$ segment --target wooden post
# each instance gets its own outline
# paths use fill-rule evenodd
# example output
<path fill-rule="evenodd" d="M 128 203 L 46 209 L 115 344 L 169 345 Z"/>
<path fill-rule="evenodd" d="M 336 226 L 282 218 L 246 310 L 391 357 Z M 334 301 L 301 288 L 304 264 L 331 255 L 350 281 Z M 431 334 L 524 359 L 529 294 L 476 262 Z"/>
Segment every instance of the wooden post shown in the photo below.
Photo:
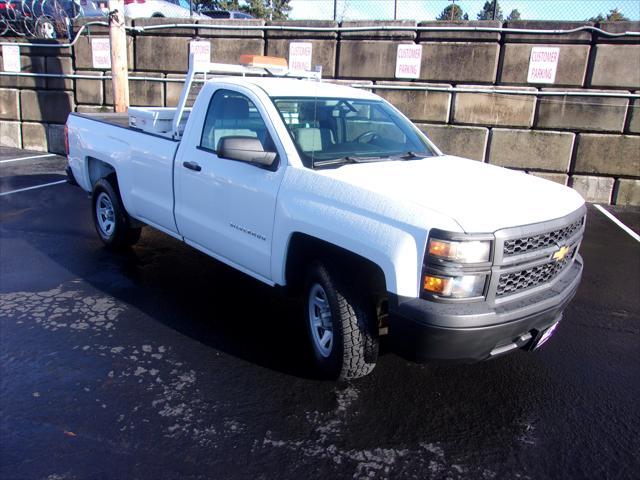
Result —
<path fill-rule="evenodd" d="M 111 69 L 115 112 L 126 112 L 129 106 L 128 62 L 127 59 L 127 43 L 124 14 L 124 0 L 108 0 L 108 8 L 111 13 L 109 21 L 109 28 L 111 52 Z"/>

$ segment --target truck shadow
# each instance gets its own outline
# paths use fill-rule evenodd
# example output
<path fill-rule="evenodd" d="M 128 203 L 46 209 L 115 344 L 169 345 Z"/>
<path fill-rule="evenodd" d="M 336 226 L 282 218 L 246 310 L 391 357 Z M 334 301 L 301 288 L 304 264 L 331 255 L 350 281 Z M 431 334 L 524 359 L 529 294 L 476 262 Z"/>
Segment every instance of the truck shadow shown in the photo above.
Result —
<path fill-rule="evenodd" d="M 312 367 L 309 342 L 300 302 L 286 295 L 284 291 L 265 285 L 150 227 L 146 227 L 137 245 L 123 252 L 111 252 L 104 249 L 94 230 L 89 201 L 79 188 L 60 187 L 38 190 L 37 196 L 9 196 L 12 202 L 11 215 L 5 215 L 2 232 L 16 231 L 18 236 L 28 242 L 33 249 L 45 255 L 69 275 L 114 298 L 146 316 L 202 344 L 272 370 L 303 378 L 317 378 Z M 44 290 L 56 287 L 60 282 L 59 275 L 46 275 L 51 267 L 44 267 L 37 277 L 23 276 L 18 289 Z"/>
<path fill-rule="evenodd" d="M 121 290 L 117 287 L 108 293 L 120 298 L 176 331 L 206 345 L 264 367 L 304 378 L 315 378 L 308 354 L 308 341 L 302 318 L 302 307 L 296 300 L 287 296 L 284 291 L 267 286 L 161 233 L 145 227 L 140 243 L 126 252 L 116 253 L 105 252 L 110 258 L 111 265 L 123 276 L 123 282 L 137 288 Z"/>

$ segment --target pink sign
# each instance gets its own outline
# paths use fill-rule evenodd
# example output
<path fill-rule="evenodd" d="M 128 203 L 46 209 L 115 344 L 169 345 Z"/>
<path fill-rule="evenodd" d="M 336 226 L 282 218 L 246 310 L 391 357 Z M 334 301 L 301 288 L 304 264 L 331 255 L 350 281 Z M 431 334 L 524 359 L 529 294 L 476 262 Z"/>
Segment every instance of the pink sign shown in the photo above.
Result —
<path fill-rule="evenodd" d="M 411 78 L 416 79 L 420 77 L 421 62 L 422 54 L 422 45 L 399 44 L 397 51 L 395 78 Z"/>
<path fill-rule="evenodd" d="M 289 46 L 289 70 L 306 71 L 311 71 L 312 69 L 311 62 L 312 64 L 312 43 L 304 42 L 292 42 Z"/>
<path fill-rule="evenodd" d="M 547 83 L 551 84 L 555 82 L 560 50 L 560 47 L 532 47 L 528 73 L 528 83 Z"/>
<path fill-rule="evenodd" d="M 92 60 L 93 68 L 100 69 L 111 69 L 111 60 L 110 43 L 109 38 L 104 37 L 102 38 L 91 38 Z"/>

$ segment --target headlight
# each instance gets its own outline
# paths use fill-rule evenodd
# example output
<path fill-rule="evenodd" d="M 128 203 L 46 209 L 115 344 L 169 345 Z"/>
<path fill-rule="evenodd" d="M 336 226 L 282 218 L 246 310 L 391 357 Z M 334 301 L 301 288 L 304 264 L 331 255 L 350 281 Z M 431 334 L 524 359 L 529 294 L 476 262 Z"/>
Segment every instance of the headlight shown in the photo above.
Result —
<path fill-rule="evenodd" d="M 486 275 L 467 275 L 454 277 L 439 275 L 425 274 L 423 278 L 423 289 L 427 292 L 443 297 L 458 298 L 466 298 L 482 296 L 484 292 L 484 288 L 486 280 Z"/>
<path fill-rule="evenodd" d="M 488 262 L 490 259 L 491 241 L 453 241 L 430 238 L 428 248 L 428 253 L 430 256 L 461 263 L 477 263 Z"/>

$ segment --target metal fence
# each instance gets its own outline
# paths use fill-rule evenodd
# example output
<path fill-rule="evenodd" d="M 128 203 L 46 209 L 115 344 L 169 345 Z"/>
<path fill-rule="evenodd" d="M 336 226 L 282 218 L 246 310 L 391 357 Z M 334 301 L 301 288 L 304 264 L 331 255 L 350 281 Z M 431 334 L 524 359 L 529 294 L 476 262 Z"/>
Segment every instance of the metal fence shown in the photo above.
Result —
<path fill-rule="evenodd" d="M 290 0 L 290 19 L 355 20 L 391 20 L 395 19 L 426 20 L 519 20 L 563 20 L 567 21 L 608 20 L 640 20 L 640 0 L 461 0 Z"/>
<path fill-rule="evenodd" d="M 399 19 L 418 20 L 565 20 L 569 21 L 640 20 L 640 0 L 290 0 L 291 10 L 288 17 L 293 20 L 307 19 L 328 20 L 388 20 Z M 84 10 L 90 2 L 102 6 L 106 0 L 0 0 L 0 36 L 7 36 L 31 38 L 69 38 L 72 20 L 86 15 Z M 93 19 L 104 20 L 104 11 L 92 8 Z M 170 0 L 148 0 L 155 2 L 166 2 Z"/>

